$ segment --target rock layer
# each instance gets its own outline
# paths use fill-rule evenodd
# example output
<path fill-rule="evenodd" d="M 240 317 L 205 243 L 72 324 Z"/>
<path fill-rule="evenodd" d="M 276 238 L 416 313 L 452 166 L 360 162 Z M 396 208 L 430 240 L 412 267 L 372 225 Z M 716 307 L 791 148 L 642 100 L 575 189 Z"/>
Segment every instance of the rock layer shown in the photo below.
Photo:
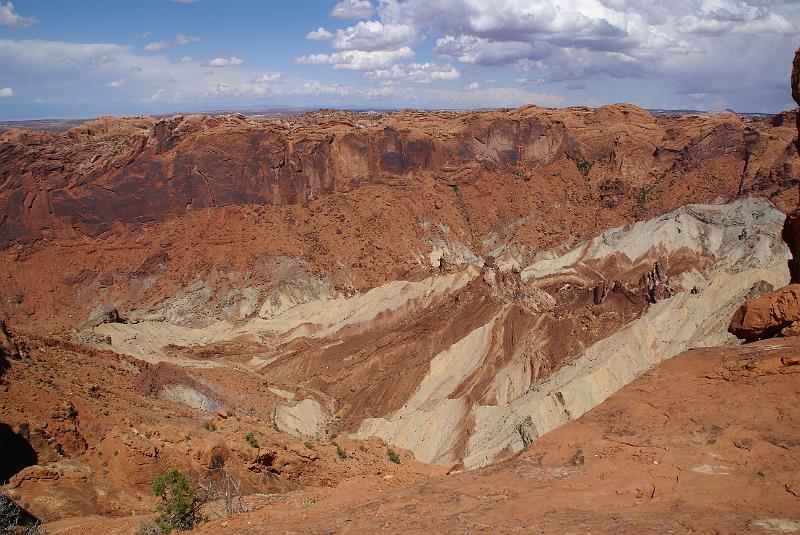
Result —
<path fill-rule="evenodd" d="M 359 114 L 327 111 L 279 121 L 254 120 L 243 116 L 99 119 L 62 134 L 10 131 L 0 135 L 0 250 L 7 277 L 0 277 L 0 311 L 12 324 L 50 331 L 81 326 L 95 311 L 115 309 L 127 319 L 135 309 L 192 326 L 222 319 L 235 323 L 253 319 L 273 293 L 305 292 L 354 293 L 398 280 L 418 280 L 438 271 L 491 258 L 501 266 L 530 263 L 536 252 L 588 240 L 606 229 L 662 214 L 686 203 L 720 202 L 747 195 L 767 196 L 781 209 L 797 204 L 792 188 L 800 160 L 790 148 L 795 138 L 791 112 L 766 120 L 746 120 L 734 115 L 654 116 L 635 106 L 615 105 L 593 109 L 556 110 L 531 107 L 496 112 Z"/>
<path fill-rule="evenodd" d="M 791 285 L 766 296 L 744 303 L 731 319 L 729 331 L 744 340 L 751 341 L 778 335 L 785 336 L 793 336 L 800 333 L 800 324 L 795 324 L 800 314 L 800 304 L 797 300 L 797 285 L 800 281 L 800 196 L 798 196 L 796 206 L 788 212 L 782 232 L 782 238 L 787 244 L 792 256 L 788 262 Z M 795 53 L 791 78 L 792 95 L 796 103 L 800 106 L 800 48 Z M 796 148 L 800 152 L 800 114 L 797 114 L 797 135 Z"/>
<path fill-rule="evenodd" d="M 636 106 L 617 105 L 594 109 L 547 110 L 530 106 L 507 112 L 444 114 L 406 112 L 386 115 L 315 115 L 276 122 L 255 120 L 239 115 L 216 117 L 190 116 L 159 120 L 145 118 L 93 120 L 62 134 L 12 131 L 0 135 L 0 247 L 45 236 L 84 234 L 96 236 L 120 224 L 134 227 L 152 221 L 163 221 L 201 208 L 242 204 L 275 205 L 307 204 L 312 199 L 370 184 L 388 184 L 399 187 L 425 173 L 452 186 L 473 184 L 482 173 L 513 173 L 526 180 L 537 179 L 538 171 L 565 160 L 579 163 L 578 169 L 612 206 L 620 203 L 598 185 L 603 178 L 615 181 L 613 195 L 658 197 L 663 185 L 688 172 L 715 175 L 720 173 L 737 183 L 732 195 L 750 192 L 776 194 L 792 183 L 797 159 L 780 154 L 787 142 L 780 121 L 747 123 L 737 116 L 654 117 Z"/>
<path fill-rule="evenodd" d="M 487 463 L 507 450 L 518 451 L 539 436 L 588 410 L 646 370 L 690 347 L 730 342 L 728 318 L 747 295 L 786 284 L 786 248 L 779 235 L 785 217 L 766 200 L 751 198 L 725 205 L 691 205 L 651 220 L 609 230 L 569 251 L 542 251 L 530 265 L 502 269 L 490 260 L 481 268 L 470 266 L 414 282 L 396 281 L 353 296 L 327 294 L 301 299 L 283 311 L 266 306 L 256 318 L 237 326 L 223 321 L 194 329 L 156 320 L 96 325 L 85 337 L 102 347 L 154 361 L 163 360 L 198 367 L 240 366 L 279 382 L 293 397 L 275 412 L 278 427 L 298 436 L 350 433 L 359 439 L 374 436 L 411 451 L 424 462 L 448 463 L 461 460 L 469 469 Z"/>

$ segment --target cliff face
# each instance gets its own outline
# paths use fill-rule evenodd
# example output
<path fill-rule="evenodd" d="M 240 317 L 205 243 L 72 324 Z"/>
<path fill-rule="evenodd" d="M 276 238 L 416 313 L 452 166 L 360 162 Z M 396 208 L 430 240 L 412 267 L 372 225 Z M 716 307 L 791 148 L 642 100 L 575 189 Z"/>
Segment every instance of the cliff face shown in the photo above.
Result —
<path fill-rule="evenodd" d="M 777 336 L 796 336 L 800 331 L 800 282 L 800 197 L 795 197 L 797 204 L 789 209 L 782 231 L 782 238 L 789 247 L 791 257 L 788 261 L 790 285 L 777 291 L 757 299 L 751 299 L 741 306 L 731 320 L 729 331 L 744 340 L 750 341 Z M 800 48 L 795 55 L 790 79 L 793 99 L 800 105 Z M 796 114 L 797 120 L 797 133 L 796 146 L 800 151 L 800 115 Z"/>
<path fill-rule="evenodd" d="M 551 110 L 529 107 L 504 112 L 460 113 L 400 112 L 388 115 L 323 112 L 279 122 L 253 120 L 240 115 L 220 117 L 180 117 L 158 121 L 146 118 L 94 120 L 62 134 L 10 131 L 0 137 L 0 247 L 44 237 L 98 235 L 119 224 L 134 228 L 146 222 L 169 220 L 197 209 L 233 205 L 307 205 L 310 199 L 380 183 L 398 188 L 427 176 L 453 187 L 473 184 L 486 175 L 497 181 L 521 178 L 546 189 L 549 175 L 566 163 L 599 203 L 615 207 L 627 198 L 636 206 L 646 197 L 655 210 L 685 185 L 669 183 L 688 174 L 692 189 L 711 189 L 726 197 L 752 192 L 782 201 L 782 192 L 793 184 L 798 164 L 796 154 L 788 154 L 790 115 L 750 124 L 733 115 L 690 117 L 655 117 L 632 105 L 616 105 L 593 109 Z M 683 202 L 704 201 L 697 190 Z"/>
<path fill-rule="evenodd" d="M 800 194 L 797 198 L 797 207 L 792 210 L 788 215 L 784 228 L 783 237 L 789 246 L 793 258 L 789 262 L 789 268 L 792 283 L 800 283 Z M 800 49 L 798 49 L 794 57 L 791 78 L 792 96 L 796 103 L 800 106 Z M 796 122 L 798 135 L 795 143 L 798 151 L 800 151 L 800 114 L 796 114 Z"/>

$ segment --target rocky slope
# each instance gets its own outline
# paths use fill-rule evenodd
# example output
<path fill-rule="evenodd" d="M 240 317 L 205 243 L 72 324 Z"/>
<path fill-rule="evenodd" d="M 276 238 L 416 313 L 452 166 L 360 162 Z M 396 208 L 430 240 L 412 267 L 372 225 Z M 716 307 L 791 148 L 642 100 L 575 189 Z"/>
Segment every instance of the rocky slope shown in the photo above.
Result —
<path fill-rule="evenodd" d="M 606 232 L 566 253 L 542 252 L 530 266 L 503 268 L 495 265 L 457 269 L 415 282 L 393 282 L 354 296 L 319 294 L 317 286 L 285 288 L 263 307 L 254 319 L 239 325 L 221 321 L 190 329 L 160 317 L 126 323 L 108 322 L 80 331 L 77 337 L 101 347 L 147 360 L 208 367 L 235 366 L 270 378 L 294 397 L 275 412 L 278 427 L 295 435 L 321 437 L 344 432 L 359 438 L 375 436 L 412 451 L 420 461 L 439 463 L 459 461 L 470 468 L 487 463 L 505 451 L 517 451 L 551 429 L 581 414 L 647 369 L 688 348 L 730 342 L 726 329 L 730 317 L 741 301 L 785 284 L 787 249 L 779 236 L 784 218 L 768 201 L 752 198 L 726 205 L 690 205 L 658 218 Z"/>
<path fill-rule="evenodd" d="M 788 264 L 791 284 L 774 292 L 756 299 L 752 299 L 743 304 L 732 318 L 728 330 L 743 340 L 750 341 L 777 336 L 794 336 L 800 333 L 800 280 L 800 197 L 798 197 L 798 204 L 788 213 L 781 236 L 789 247 L 791 254 Z M 795 54 L 791 78 L 792 96 L 800 106 L 800 48 Z M 800 151 L 800 117 L 797 122 L 798 137 L 797 146 Z"/>
<path fill-rule="evenodd" d="M 353 499 L 335 498 L 325 506 L 337 531 L 340 512 L 373 529 L 349 506 L 364 502 L 362 492 L 397 490 L 448 471 L 476 469 L 525 451 L 504 468 L 546 452 L 550 438 L 572 444 L 570 420 L 593 418 L 591 410 L 663 361 L 690 348 L 737 343 L 725 329 L 737 306 L 789 282 L 783 211 L 795 206 L 798 170 L 793 111 L 762 121 L 746 121 L 733 114 L 655 117 L 631 105 L 555 110 L 530 107 L 492 112 L 359 114 L 327 111 L 270 122 L 241 116 L 99 119 L 62 133 L 8 131 L 0 137 L 0 311 L 12 331 L 0 330 L 0 442 L 13 456 L 0 465 L 8 494 L 57 533 L 97 530 L 129 534 L 153 506 L 146 485 L 169 464 L 179 466 L 206 486 L 227 474 L 241 484 L 251 504 L 272 520 L 270 505 L 297 499 L 298 510 L 349 491 Z M 727 350 L 702 365 L 685 356 L 687 374 L 666 364 L 667 375 L 693 385 L 702 366 L 745 360 L 743 378 L 768 355 Z M 721 526 L 760 521 L 764 502 L 757 501 L 752 515 L 727 516 Z M 493 468 L 433 485 L 493 478 Z M 784 428 L 759 420 L 754 424 L 764 437 Z M 677 384 L 669 400 L 700 395 Z M 777 512 L 785 514 L 792 499 L 775 494 Z M 601 450 L 595 435 L 576 458 Z M 638 421 L 616 437 L 653 429 Z M 697 506 L 707 512 L 727 509 L 714 500 Z M 389 447 L 400 451 L 401 465 L 388 461 Z M 789 404 L 797 392 L 778 380 Z M 697 463 L 703 473 L 728 463 Z M 792 358 L 774 375 L 794 373 Z M 601 502 L 608 508 L 630 503 L 621 498 Z M 735 398 L 743 405 L 757 393 L 748 391 Z M 794 465 L 779 456 L 781 473 Z M 543 470 L 538 459 L 524 470 Z M 540 500 L 534 487 L 524 500 Z M 728 412 L 718 417 L 734 426 Z"/>
<path fill-rule="evenodd" d="M 215 486 L 230 476 L 244 495 L 278 493 L 304 488 L 329 487 L 354 478 L 368 476 L 378 479 L 392 473 L 400 486 L 446 472 L 448 467 L 429 467 L 416 462 L 411 455 L 398 448 L 403 470 L 387 458 L 387 446 L 378 440 L 356 442 L 340 436 L 335 444 L 307 438 L 302 440 L 276 430 L 272 424 L 272 411 L 287 394 L 260 376 L 226 368 L 209 369 L 148 364 L 130 357 L 78 346 L 51 338 L 16 338 L 21 352 L 0 371 L 0 449 L 0 482 L 5 483 L 4 492 L 39 520 L 83 522 L 92 517 L 128 517 L 127 533 L 131 533 L 143 518 L 148 518 L 156 502 L 150 495 L 150 482 L 169 465 L 182 468 L 198 485 Z M 347 451 L 347 459 L 339 458 L 336 443 Z"/>
<path fill-rule="evenodd" d="M 9 131 L 0 138 L 0 171 L 2 178 L 0 245 L 74 232 L 96 236 L 120 224 L 132 226 L 170 219 L 200 208 L 250 203 L 277 206 L 308 203 L 312 199 L 377 184 L 402 188 L 405 181 L 419 182 L 421 173 L 452 187 L 473 185 L 487 174 L 513 174 L 524 181 L 536 181 L 569 164 L 578 164 L 569 178 L 585 175 L 584 187 L 610 205 L 635 200 L 643 189 L 658 206 L 678 177 L 729 182 L 715 190 L 715 195 L 734 195 L 757 191 L 775 194 L 792 184 L 796 161 L 786 149 L 791 143 L 792 114 L 777 116 L 769 121 L 745 121 L 734 115 L 679 117 L 654 117 L 636 106 L 616 105 L 596 109 L 553 110 L 529 107 L 503 112 L 473 113 L 418 113 L 376 114 L 320 113 L 282 121 L 257 121 L 238 115 L 223 117 L 190 116 L 158 121 L 148 118 L 95 120 L 62 134 Z"/>
<path fill-rule="evenodd" d="M 333 291 L 351 293 L 397 280 L 419 280 L 441 264 L 481 264 L 484 256 L 529 263 L 538 251 L 591 239 L 605 229 L 665 213 L 684 204 L 724 201 L 744 195 L 768 196 L 781 210 L 797 203 L 790 189 L 798 175 L 792 112 L 755 122 L 731 114 L 654 117 L 636 106 L 616 105 L 593 109 L 554 110 L 530 107 L 498 112 L 357 114 L 327 111 L 279 121 L 255 121 L 242 116 L 114 119 L 99 119 L 61 134 L 12 131 L 0 135 L 0 243 L 2 314 L 16 325 L 52 331 L 81 325 L 97 307 L 115 306 L 123 312 L 154 305 L 179 294 L 196 303 L 175 313 L 188 325 L 221 318 L 236 322 L 253 317 L 271 290 L 283 284 L 302 284 L 306 274 L 325 281 Z"/>
<path fill-rule="evenodd" d="M 569 534 L 598 533 L 794 533 L 800 531 L 800 446 L 796 405 L 800 395 L 800 338 L 794 337 L 737 347 L 696 349 L 681 354 L 628 385 L 593 410 L 547 434 L 516 456 L 487 468 L 431 480 L 396 492 L 381 482 L 348 487 L 349 494 L 323 493 L 312 507 L 304 509 L 294 505 L 305 493 L 290 494 L 247 515 L 201 527 L 196 533 L 262 534 L 267 533 L 514 533 L 525 532 Z"/>

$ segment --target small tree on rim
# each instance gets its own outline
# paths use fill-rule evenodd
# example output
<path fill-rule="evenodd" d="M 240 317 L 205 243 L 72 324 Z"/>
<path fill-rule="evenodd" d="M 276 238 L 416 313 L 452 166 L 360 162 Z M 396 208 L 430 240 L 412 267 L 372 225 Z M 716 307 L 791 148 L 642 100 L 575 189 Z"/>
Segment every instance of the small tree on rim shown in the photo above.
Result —
<path fill-rule="evenodd" d="M 157 508 L 158 516 L 155 523 L 164 535 L 171 533 L 174 529 L 185 530 L 191 529 L 202 520 L 199 510 L 202 503 L 187 476 L 177 468 L 172 467 L 168 469 L 155 479 L 152 484 L 152 493 L 163 501 Z"/>

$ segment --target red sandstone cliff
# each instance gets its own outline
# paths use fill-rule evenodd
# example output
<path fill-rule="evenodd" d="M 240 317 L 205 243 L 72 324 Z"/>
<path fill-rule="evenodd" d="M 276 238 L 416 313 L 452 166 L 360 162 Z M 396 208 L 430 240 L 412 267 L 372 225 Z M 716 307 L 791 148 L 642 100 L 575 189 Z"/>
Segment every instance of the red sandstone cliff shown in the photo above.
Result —
<path fill-rule="evenodd" d="M 548 110 L 530 106 L 503 112 L 444 113 L 402 112 L 384 115 L 322 112 L 282 121 L 258 121 L 239 115 L 220 117 L 189 116 L 157 121 L 151 118 L 97 119 L 63 133 L 9 131 L 0 136 L 0 246 L 53 236 L 98 235 L 118 224 L 134 227 L 146 222 L 167 220 L 200 208 L 241 204 L 276 205 L 307 204 L 310 199 L 355 189 L 369 183 L 398 186 L 430 177 L 452 187 L 475 184 L 481 176 L 492 175 L 495 181 L 532 180 L 537 189 L 548 188 L 550 175 L 572 169 L 568 179 L 582 182 L 596 205 L 627 205 L 621 210 L 626 220 L 647 208 L 653 213 L 685 203 L 746 194 L 767 195 L 781 205 L 798 172 L 798 157 L 787 149 L 795 139 L 789 126 L 792 114 L 779 115 L 768 121 L 745 121 L 736 116 L 656 117 L 633 105 L 616 105 L 593 109 Z"/>

